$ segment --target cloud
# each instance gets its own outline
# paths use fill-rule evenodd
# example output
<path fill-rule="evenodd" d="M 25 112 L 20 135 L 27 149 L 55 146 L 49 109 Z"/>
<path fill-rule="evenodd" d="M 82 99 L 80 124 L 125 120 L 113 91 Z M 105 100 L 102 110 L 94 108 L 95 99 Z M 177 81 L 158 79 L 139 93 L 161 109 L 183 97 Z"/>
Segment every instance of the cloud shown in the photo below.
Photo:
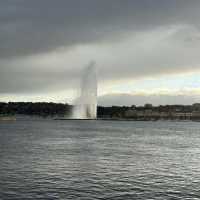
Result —
<path fill-rule="evenodd" d="M 57 0 L 59 1 L 51 0 L 34 1 L 28 0 L 6 0 L 8 1 L 0 0 L 0 57 L 21 56 L 51 51 L 63 46 L 70 48 L 72 46 L 82 44 L 86 44 L 104 40 L 108 42 L 114 37 L 118 37 L 130 31 L 143 31 L 156 28 L 156 27 L 174 24 L 191 24 L 199 27 L 199 10 L 200 2 L 193 0 L 189 2 L 185 0 L 170 0 L 166 1 L 154 0 L 126 0 L 122 2 L 121 0 L 83 0 Z"/>
<path fill-rule="evenodd" d="M 183 33 L 181 38 L 176 39 L 178 32 L 183 32 L 184 29 L 192 33 L 193 27 L 187 26 L 173 26 L 171 27 L 159 28 L 152 31 L 145 32 L 141 32 L 137 34 L 130 34 L 128 37 L 117 43 L 96 43 L 92 45 L 80 45 L 68 50 L 64 48 L 58 49 L 53 52 L 49 52 L 42 54 L 23 57 L 19 57 L 14 59 L 1 59 L 0 92 L 3 93 L 9 92 L 10 93 L 46 91 L 50 90 L 53 91 L 68 89 L 74 87 L 78 87 L 78 79 L 79 81 L 83 69 L 92 59 L 96 61 L 99 75 L 99 84 L 103 87 L 104 85 L 115 84 L 114 81 L 143 78 L 151 76 L 157 76 L 164 74 L 182 73 L 188 71 L 199 71 L 199 47 L 195 42 L 194 46 L 190 44 L 184 44 L 184 37 Z"/>
<path fill-rule="evenodd" d="M 44 0 L 40 1 L 22 0 L 0 0 L 0 94 L 10 95 L 46 93 L 47 95 L 51 92 L 57 93 L 66 91 L 66 93 L 72 89 L 78 87 L 78 81 L 84 66 L 85 66 L 92 60 L 96 61 L 99 74 L 100 93 L 103 93 L 101 88 L 105 88 L 117 81 L 143 78 L 147 77 L 158 76 L 165 74 L 176 74 L 188 71 L 198 71 L 200 60 L 198 53 L 200 49 L 199 15 L 199 10 L 200 2 L 195 0 L 188 1 L 186 0 L 170 0 L 166 1 L 156 0 L 127 0 L 123 1 L 119 0 L 83 0 L 72 0 L 68 1 L 64 0 Z"/>
<path fill-rule="evenodd" d="M 200 101 L 200 93 L 198 94 L 191 94 L 190 92 L 190 95 L 184 94 L 173 94 L 175 95 L 169 94 L 148 94 L 150 95 L 142 94 L 132 94 L 126 93 L 128 94 L 122 93 L 123 94 L 118 93 L 114 94 L 110 94 L 101 96 L 98 101 L 98 105 L 109 106 L 115 105 L 120 106 L 129 106 L 133 105 L 142 106 L 148 103 L 152 104 L 156 106 L 161 105 L 170 105 L 179 104 L 190 105 L 194 103 L 196 103 Z"/>

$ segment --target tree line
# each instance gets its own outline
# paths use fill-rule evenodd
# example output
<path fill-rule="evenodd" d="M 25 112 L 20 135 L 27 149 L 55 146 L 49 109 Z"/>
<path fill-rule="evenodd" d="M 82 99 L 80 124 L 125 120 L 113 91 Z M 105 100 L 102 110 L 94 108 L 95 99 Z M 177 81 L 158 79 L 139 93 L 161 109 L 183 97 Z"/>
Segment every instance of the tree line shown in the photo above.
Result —
<path fill-rule="evenodd" d="M 73 105 L 60 103 L 46 102 L 35 102 L 37 103 L 29 102 L 10 102 L 6 103 L 4 102 L 0 102 L 0 115 L 14 115 L 18 114 L 29 115 L 52 116 L 63 116 L 70 115 L 71 112 L 73 108 Z M 109 118 L 116 117 L 122 118 L 126 116 L 127 111 L 133 110 L 137 112 L 141 111 L 150 110 L 157 112 L 192 112 L 196 111 L 200 112 L 200 105 L 198 102 L 197 104 L 189 105 L 168 105 L 152 106 L 151 104 L 147 104 L 143 106 L 134 106 L 136 105 L 128 106 L 112 106 L 108 107 L 98 106 L 97 111 L 98 118 L 99 117 L 103 117 L 101 118 L 107 117 L 111 117 Z"/>

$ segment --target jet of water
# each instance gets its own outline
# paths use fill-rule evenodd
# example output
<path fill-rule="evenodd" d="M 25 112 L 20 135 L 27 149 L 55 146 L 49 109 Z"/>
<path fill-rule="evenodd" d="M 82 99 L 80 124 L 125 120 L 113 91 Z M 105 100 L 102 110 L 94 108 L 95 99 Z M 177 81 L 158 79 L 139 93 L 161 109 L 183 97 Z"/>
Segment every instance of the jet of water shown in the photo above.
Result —
<path fill-rule="evenodd" d="M 84 71 L 81 83 L 81 89 L 80 96 L 77 100 L 72 113 L 72 118 L 79 119 L 96 119 L 97 115 L 97 74 L 95 64 L 94 62 L 90 62 L 89 64 Z"/>

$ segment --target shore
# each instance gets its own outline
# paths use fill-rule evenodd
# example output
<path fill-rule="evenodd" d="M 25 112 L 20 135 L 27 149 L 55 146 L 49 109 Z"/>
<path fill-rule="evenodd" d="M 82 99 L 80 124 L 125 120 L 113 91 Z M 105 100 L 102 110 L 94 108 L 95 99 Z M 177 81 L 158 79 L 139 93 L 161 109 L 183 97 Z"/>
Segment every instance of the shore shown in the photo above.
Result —
<path fill-rule="evenodd" d="M 16 121 L 16 117 L 14 116 L 0 116 L 0 121 Z"/>

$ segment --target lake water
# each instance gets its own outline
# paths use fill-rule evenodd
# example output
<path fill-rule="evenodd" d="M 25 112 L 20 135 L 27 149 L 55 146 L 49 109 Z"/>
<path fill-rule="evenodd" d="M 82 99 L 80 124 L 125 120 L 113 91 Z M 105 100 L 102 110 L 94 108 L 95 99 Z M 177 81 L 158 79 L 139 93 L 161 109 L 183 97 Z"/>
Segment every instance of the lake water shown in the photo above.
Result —
<path fill-rule="evenodd" d="M 14 122 L 0 122 L 0 200 L 14 199 L 25 200 L 34 199 L 68 199 L 82 199 L 86 200 L 103 199 L 115 200 L 142 199 L 158 199 L 162 200 L 169 199 L 200 199 L 200 123 L 190 122 L 139 122 L 105 121 L 65 121 L 43 120 L 22 120 Z"/>

